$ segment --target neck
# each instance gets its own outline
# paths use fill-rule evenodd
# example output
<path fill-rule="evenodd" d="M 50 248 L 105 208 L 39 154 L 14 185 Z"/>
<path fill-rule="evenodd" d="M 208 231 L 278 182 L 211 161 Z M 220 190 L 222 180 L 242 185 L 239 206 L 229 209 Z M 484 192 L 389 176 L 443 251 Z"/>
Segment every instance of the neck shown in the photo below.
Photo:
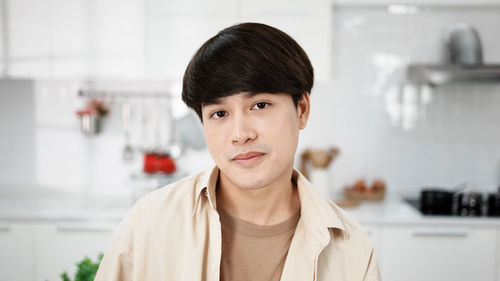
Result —
<path fill-rule="evenodd" d="M 279 223 L 287 219 L 300 210 L 300 201 L 297 186 L 291 181 L 293 169 L 282 175 L 279 179 L 265 186 L 253 189 L 244 189 L 236 186 L 227 179 L 221 172 L 218 179 L 216 194 L 217 206 L 221 207 L 232 216 L 258 225 L 271 225 Z"/>

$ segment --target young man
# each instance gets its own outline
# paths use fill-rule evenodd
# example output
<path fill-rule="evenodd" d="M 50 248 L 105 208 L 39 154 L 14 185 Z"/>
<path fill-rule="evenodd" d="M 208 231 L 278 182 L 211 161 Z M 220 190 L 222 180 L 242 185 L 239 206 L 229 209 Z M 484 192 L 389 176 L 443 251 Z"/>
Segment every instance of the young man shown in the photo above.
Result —
<path fill-rule="evenodd" d="M 313 85 L 313 69 L 306 54 L 293 39 L 278 29 L 263 24 L 245 23 L 226 28 L 202 45 L 193 57 L 185 72 L 182 97 L 185 103 L 197 113 L 203 125 L 207 146 L 216 164 L 214 168 L 169 185 L 149 194 L 137 203 L 121 224 L 111 245 L 107 250 L 95 280 L 109 281 L 114 280 L 158 281 L 163 280 L 206 280 L 210 281 L 265 280 L 344 280 L 349 281 L 380 280 L 372 244 L 361 227 L 334 204 L 318 194 L 307 180 L 292 167 L 300 130 L 306 126 L 310 111 L 310 92 Z"/>

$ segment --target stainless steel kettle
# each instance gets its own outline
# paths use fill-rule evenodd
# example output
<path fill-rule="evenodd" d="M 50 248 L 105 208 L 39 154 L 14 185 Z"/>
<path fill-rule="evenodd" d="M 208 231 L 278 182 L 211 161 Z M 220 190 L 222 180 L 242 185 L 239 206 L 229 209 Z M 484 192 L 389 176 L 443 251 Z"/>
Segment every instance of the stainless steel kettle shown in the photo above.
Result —
<path fill-rule="evenodd" d="M 446 29 L 444 36 L 445 44 L 448 57 L 450 63 L 466 66 L 475 66 L 483 64 L 483 58 L 481 41 L 478 33 L 473 26 L 465 22 L 454 22 Z"/>

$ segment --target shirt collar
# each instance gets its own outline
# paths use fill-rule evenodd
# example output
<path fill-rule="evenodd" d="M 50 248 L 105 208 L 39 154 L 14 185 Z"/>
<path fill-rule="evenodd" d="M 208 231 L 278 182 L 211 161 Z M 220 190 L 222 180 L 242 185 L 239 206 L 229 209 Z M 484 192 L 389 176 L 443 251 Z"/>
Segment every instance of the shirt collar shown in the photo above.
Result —
<path fill-rule="evenodd" d="M 200 173 L 198 178 L 196 182 L 196 203 L 193 212 L 195 214 L 200 211 L 200 204 L 207 201 L 212 209 L 216 210 L 216 199 L 215 195 L 216 191 L 216 187 L 219 175 L 219 168 L 216 166 L 211 169 L 205 170 L 204 172 Z"/>
<path fill-rule="evenodd" d="M 341 211 L 331 202 L 322 196 L 302 174 L 294 168 L 292 178 L 296 183 L 299 191 L 299 195 L 301 203 L 301 215 L 307 227 L 317 239 L 323 243 L 328 243 L 330 236 L 328 229 L 332 228 L 341 230 L 349 238 L 349 232 L 344 224 Z M 200 211 L 200 204 L 207 202 L 213 210 L 216 210 L 216 187 L 220 170 L 217 166 L 207 170 L 200 174 L 196 185 L 196 203 L 193 212 L 195 214 Z"/>

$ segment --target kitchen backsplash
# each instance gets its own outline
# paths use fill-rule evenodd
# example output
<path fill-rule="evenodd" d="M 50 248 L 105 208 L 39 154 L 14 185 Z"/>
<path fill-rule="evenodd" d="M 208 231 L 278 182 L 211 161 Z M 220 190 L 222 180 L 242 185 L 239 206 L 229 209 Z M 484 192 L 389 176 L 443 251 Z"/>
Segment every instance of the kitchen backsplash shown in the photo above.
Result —
<path fill-rule="evenodd" d="M 467 181 L 469 188 L 480 190 L 496 190 L 500 183 L 500 84 L 463 83 L 435 87 L 410 85 L 406 80 L 406 66 L 411 63 L 444 63 L 443 32 L 448 25 L 456 21 L 465 21 L 477 28 L 483 43 L 484 63 L 500 63 L 500 40 L 497 29 L 500 24 L 500 7 L 489 7 L 485 8 L 393 6 L 389 8 L 380 6 L 339 6 L 334 9 L 332 34 L 333 78 L 331 82 L 315 85 L 312 96 L 313 107 L 310 125 L 304 132 L 301 143 L 302 147 L 337 145 L 342 153 L 329 169 L 333 186 L 337 191 L 347 183 L 352 183 L 359 178 L 373 179 L 379 176 L 387 180 L 390 190 L 410 196 L 416 194 L 420 187 L 438 185 L 453 186 Z"/>
<path fill-rule="evenodd" d="M 331 13 L 331 25 L 317 33 L 327 32 L 326 38 L 331 38 L 331 78 L 317 81 L 311 95 L 312 109 L 309 125 L 301 134 L 296 162 L 298 168 L 300 152 L 306 148 L 337 146 L 341 153 L 329 168 L 332 190 L 336 191 L 360 178 L 368 179 L 381 178 L 387 180 L 389 191 L 410 196 L 416 195 L 421 186 L 438 185 L 452 186 L 464 182 L 474 189 L 489 191 L 496 189 L 500 182 L 500 84 L 455 84 L 431 88 L 406 84 L 406 66 L 411 62 L 442 63 L 441 35 L 446 25 L 457 20 L 467 21 L 477 28 L 482 39 L 485 62 L 500 63 L 500 38 L 496 34 L 500 25 L 499 8 L 411 8 L 390 11 L 385 8 L 336 6 Z M 121 156 L 125 144 L 119 116 L 120 108 L 115 105 L 104 125 L 104 132 L 94 137 L 86 137 L 81 134 L 75 110 L 82 106 L 84 100 L 76 95 L 81 83 L 69 80 L 39 80 L 34 87 L 35 97 L 32 102 L 24 103 L 25 95 L 11 96 L 35 113 L 20 116 L 19 120 L 34 120 L 32 129 L 18 130 L 16 136 L 27 144 L 22 152 L 5 150 L 13 141 L 1 135 L 0 150 L 12 159 L 21 153 L 26 161 L 26 173 L 22 173 L 19 165 L 14 165 L 16 173 L 2 174 L 2 182 L 33 184 L 75 191 L 86 189 L 115 189 L 130 183 L 130 175 L 141 170 L 140 161 L 124 163 Z M 188 173 L 193 173 L 213 165 L 208 150 L 195 150 L 189 149 L 179 161 L 179 166 Z M 4 172 L 12 168 L 11 163 L 0 159 L 0 167 Z M 2 121 L 17 119 L 4 117 L 6 113 L 2 111 Z M 12 126 L 3 124 L 2 129 L 14 130 Z"/>

